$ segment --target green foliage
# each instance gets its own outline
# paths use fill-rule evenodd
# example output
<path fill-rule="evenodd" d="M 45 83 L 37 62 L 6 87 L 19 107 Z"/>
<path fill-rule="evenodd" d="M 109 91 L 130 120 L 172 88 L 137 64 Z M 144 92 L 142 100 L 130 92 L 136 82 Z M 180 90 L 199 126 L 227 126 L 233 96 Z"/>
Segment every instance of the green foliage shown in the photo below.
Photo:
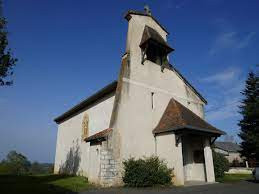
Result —
<path fill-rule="evenodd" d="M 158 185 L 166 185 L 171 183 L 172 175 L 172 170 L 167 168 L 167 167 L 164 161 L 158 159 L 160 158 L 156 157 L 152 157 L 154 156 L 146 158 L 141 159 L 137 159 L 131 158 L 130 159 L 123 162 L 125 172 L 123 178 L 123 180 L 126 186 L 137 187 L 144 187 Z"/>
<path fill-rule="evenodd" d="M 242 101 L 242 105 L 238 108 L 240 108 L 240 113 L 242 116 L 242 118 L 239 123 L 240 129 L 239 137 L 240 137 L 242 141 L 241 144 L 242 149 L 240 153 L 248 159 L 252 159 L 256 157 L 257 155 L 257 160 L 259 160 L 259 105 L 259 77 L 252 72 L 250 72 L 246 81 L 246 85 L 245 89 L 240 93 L 245 97 Z"/>
<path fill-rule="evenodd" d="M 0 175 L 3 174 L 10 174 L 11 170 L 9 165 L 4 162 L 1 162 L 0 165 Z"/>
<path fill-rule="evenodd" d="M 217 178 L 216 181 L 222 183 L 237 183 L 241 181 L 247 180 L 251 180 L 252 178 L 251 174 L 225 174 L 224 177 Z"/>
<path fill-rule="evenodd" d="M 21 154 L 16 152 L 17 151 L 10 151 L 7 156 L 6 159 L 1 162 L 1 164 L 3 172 L 0 173 L 2 173 L 4 172 L 8 174 L 14 174 L 19 175 L 28 173 L 30 168 L 30 164 L 29 160 L 25 156 Z"/>
<path fill-rule="evenodd" d="M 30 167 L 30 173 L 33 174 L 44 174 L 46 172 L 42 165 L 41 164 L 37 162 L 33 162 Z"/>
<path fill-rule="evenodd" d="M 48 174 L 53 173 L 54 169 L 54 168 L 53 164 L 45 163 L 39 163 L 36 161 L 32 163 L 23 155 L 14 151 L 10 151 L 7 156 L 6 159 L 1 162 L 0 163 L 0 174 L 12 174 L 16 175 L 31 174 Z"/>
<path fill-rule="evenodd" d="M 52 181 L 51 184 L 57 186 L 62 186 L 62 187 L 70 190 L 76 192 L 89 188 L 90 184 L 89 186 L 88 179 L 86 177 L 78 176 L 69 176 L 68 178 L 64 179 L 59 179 L 55 181 Z"/>
<path fill-rule="evenodd" d="M 12 56 L 10 48 L 8 48 L 8 36 L 7 38 L 8 33 L 6 29 L 7 20 L 1 15 L 0 16 L 0 86 L 6 85 L 10 85 L 13 83 L 12 80 L 7 79 L 8 77 L 9 79 L 12 74 L 13 76 L 13 68 L 15 65 L 17 61 L 17 59 L 13 57 Z M 2 1 L 0 0 L 0 10 L 2 7 Z"/>
<path fill-rule="evenodd" d="M 220 178 L 224 177 L 224 172 L 229 170 L 229 167 L 230 165 L 228 161 L 224 156 L 224 155 L 221 154 L 214 151 L 213 152 L 213 156 L 214 170 L 215 176 L 216 178 Z"/>

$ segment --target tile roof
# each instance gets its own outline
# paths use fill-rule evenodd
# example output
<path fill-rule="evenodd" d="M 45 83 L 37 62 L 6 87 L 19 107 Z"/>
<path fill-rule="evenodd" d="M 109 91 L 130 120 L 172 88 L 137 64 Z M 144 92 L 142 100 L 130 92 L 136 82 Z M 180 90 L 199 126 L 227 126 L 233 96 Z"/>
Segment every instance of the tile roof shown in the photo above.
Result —
<path fill-rule="evenodd" d="M 168 44 L 158 32 L 152 28 L 146 25 L 144 29 L 140 45 L 140 47 L 144 46 L 146 43 L 153 40 L 154 41 L 160 45 L 164 48 L 166 49 L 167 53 L 168 53 L 174 50 L 174 49 L 169 46 Z"/>
<path fill-rule="evenodd" d="M 238 144 L 231 142 L 215 142 L 214 144 L 216 148 L 217 148 L 230 152 L 237 152 L 242 150 L 242 149 Z"/>
<path fill-rule="evenodd" d="M 84 139 L 86 142 L 90 142 L 96 140 L 102 140 L 106 138 L 112 130 L 112 128 L 108 128 L 99 132 Z"/>
<path fill-rule="evenodd" d="M 157 134 L 166 132 L 173 131 L 177 132 L 181 130 L 185 130 L 203 132 L 214 135 L 219 136 L 224 134 L 226 133 L 214 127 L 198 116 L 190 110 L 174 99 L 172 98 L 168 104 L 158 124 L 154 130 L 153 131 L 154 134 Z"/>

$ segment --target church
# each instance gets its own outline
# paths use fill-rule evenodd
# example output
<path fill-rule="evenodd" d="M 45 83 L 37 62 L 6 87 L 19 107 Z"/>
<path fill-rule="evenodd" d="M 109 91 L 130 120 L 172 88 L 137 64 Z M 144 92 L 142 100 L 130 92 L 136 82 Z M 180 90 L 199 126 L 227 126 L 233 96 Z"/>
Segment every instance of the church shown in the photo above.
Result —
<path fill-rule="evenodd" d="M 169 54 L 175 50 L 167 42 L 168 31 L 151 15 L 151 11 L 146 7 L 144 11 L 128 11 L 125 15 L 128 25 L 126 51 L 121 60 L 120 71 L 117 79 L 53 120 L 58 124 L 56 151 L 54 173 L 72 173 L 88 177 L 90 182 L 106 186 L 122 185 L 123 167 L 122 162 L 132 157 L 139 158 L 146 156 L 157 156 L 165 161 L 168 167 L 173 170 L 172 182 L 176 185 L 183 185 L 190 181 L 215 182 L 212 153 L 211 146 L 217 138 L 225 133 L 205 121 L 204 106 L 208 103 L 204 98 L 169 61 Z"/>

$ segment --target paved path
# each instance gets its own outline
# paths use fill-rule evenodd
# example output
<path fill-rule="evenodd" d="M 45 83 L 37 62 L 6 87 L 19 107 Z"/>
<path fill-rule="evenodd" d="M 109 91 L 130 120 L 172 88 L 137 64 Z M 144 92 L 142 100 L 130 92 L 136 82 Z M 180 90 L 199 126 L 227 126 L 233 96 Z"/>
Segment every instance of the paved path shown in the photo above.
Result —
<path fill-rule="evenodd" d="M 122 188 L 112 189 L 114 188 L 96 190 L 85 192 L 79 193 L 82 194 L 114 194 L 154 194 L 158 193 L 167 194 L 259 194 L 259 183 L 250 182 L 246 181 L 243 181 L 238 183 L 232 184 L 213 184 L 200 186 L 178 187 L 171 188 L 167 189 L 160 188 L 146 189 L 140 189 Z"/>

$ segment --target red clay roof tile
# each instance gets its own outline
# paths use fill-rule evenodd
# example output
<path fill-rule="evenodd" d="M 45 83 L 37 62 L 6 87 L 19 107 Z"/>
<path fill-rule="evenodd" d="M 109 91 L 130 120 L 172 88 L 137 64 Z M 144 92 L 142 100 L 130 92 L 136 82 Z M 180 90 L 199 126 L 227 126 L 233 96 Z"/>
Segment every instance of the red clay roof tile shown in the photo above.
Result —
<path fill-rule="evenodd" d="M 95 140 L 102 139 L 108 136 L 108 135 L 112 130 L 112 128 L 108 128 L 106 129 L 101 131 L 95 134 L 90 136 L 85 139 L 83 139 L 87 142 L 93 141 Z"/>

